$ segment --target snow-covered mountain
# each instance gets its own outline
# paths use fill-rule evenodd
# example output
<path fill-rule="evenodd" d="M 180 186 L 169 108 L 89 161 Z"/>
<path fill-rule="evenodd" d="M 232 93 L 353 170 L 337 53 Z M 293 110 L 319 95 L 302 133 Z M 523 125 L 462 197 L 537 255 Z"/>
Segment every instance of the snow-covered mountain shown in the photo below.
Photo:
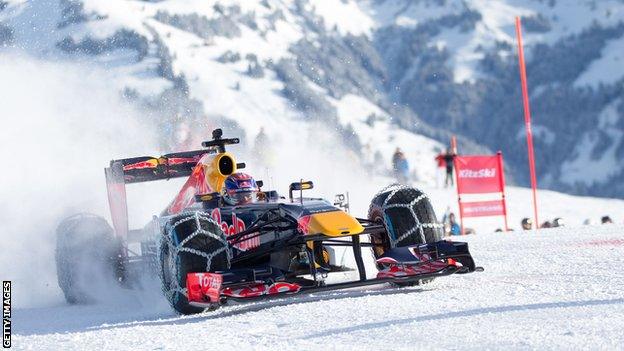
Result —
<path fill-rule="evenodd" d="M 286 132 L 322 128 L 329 144 L 339 146 L 346 158 L 359 158 L 363 164 L 382 164 L 383 172 L 395 147 L 404 147 L 420 180 L 433 180 L 433 154 L 447 143 L 451 134 L 459 134 L 460 153 L 502 149 L 512 176 L 517 183 L 527 183 L 526 157 L 515 50 L 513 19 L 518 14 L 524 22 L 540 185 L 556 189 L 609 196 L 624 196 L 624 102 L 622 98 L 624 70 L 619 62 L 624 42 L 624 4 L 620 1 L 505 0 L 461 1 L 427 0 L 289 0 L 178 0 L 156 1 L 122 0 L 1 0 L 0 5 L 0 46 L 48 60 L 75 62 L 107 71 L 110 88 L 147 111 L 148 121 L 160 131 L 162 150 L 197 144 L 214 125 L 225 125 L 251 142 L 262 126 L 273 140 L 287 139 Z"/>
<path fill-rule="evenodd" d="M 624 65 L 620 62 L 624 48 L 624 3 L 620 1 L 540 1 L 392 1 L 374 2 L 385 10 L 379 18 L 388 18 L 376 33 L 375 44 L 390 69 L 391 82 L 396 82 L 395 101 L 406 104 L 424 120 L 434 126 L 457 130 L 492 149 L 501 149 L 505 155 L 515 180 L 524 184 L 528 183 L 527 165 L 513 17 L 519 15 L 523 19 L 535 137 L 538 176 L 542 186 L 579 193 L 589 193 L 607 196 L 624 196 L 623 182 L 624 178 L 624 104 L 622 97 L 624 82 Z"/>

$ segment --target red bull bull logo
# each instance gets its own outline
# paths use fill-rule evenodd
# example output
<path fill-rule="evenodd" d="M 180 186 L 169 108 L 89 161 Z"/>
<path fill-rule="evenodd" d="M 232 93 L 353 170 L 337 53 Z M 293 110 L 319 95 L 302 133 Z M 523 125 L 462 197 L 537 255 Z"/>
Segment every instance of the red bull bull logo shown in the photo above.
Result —
<path fill-rule="evenodd" d="M 158 165 L 158 160 L 156 159 L 151 159 L 139 162 L 123 166 L 123 170 L 126 171 L 141 169 L 147 169 L 156 168 Z"/>

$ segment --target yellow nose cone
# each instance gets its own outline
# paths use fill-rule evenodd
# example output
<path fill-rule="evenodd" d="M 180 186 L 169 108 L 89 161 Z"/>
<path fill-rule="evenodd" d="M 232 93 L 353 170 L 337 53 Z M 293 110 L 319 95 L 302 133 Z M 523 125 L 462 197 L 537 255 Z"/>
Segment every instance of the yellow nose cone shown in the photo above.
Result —
<path fill-rule="evenodd" d="M 330 236 L 338 236 L 359 234 L 364 230 L 363 226 L 354 218 L 345 212 L 338 210 L 334 211 L 314 214 L 310 216 L 309 229 L 309 234 L 324 234 Z"/>

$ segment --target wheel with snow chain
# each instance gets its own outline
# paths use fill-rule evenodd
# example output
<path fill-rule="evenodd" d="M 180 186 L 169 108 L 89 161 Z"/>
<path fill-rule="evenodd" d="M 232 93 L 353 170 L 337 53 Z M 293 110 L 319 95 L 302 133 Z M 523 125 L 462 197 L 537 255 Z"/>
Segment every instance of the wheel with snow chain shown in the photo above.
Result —
<path fill-rule="evenodd" d="M 439 241 L 443 236 L 443 228 L 437 219 L 429 199 L 424 192 L 411 187 L 399 185 L 393 185 L 379 192 L 373 199 L 369 208 L 368 219 L 384 225 L 387 230 L 382 234 L 371 235 L 371 242 L 378 245 L 373 246 L 373 254 L 376 260 L 383 255 L 386 250 L 396 247 L 402 247 Z M 433 280 L 429 279 L 410 283 L 401 283 L 397 285 L 415 285 Z"/>
<path fill-rule="evenodd" d="M 57 238 L 55 256 L 58 283 L 68 303 L 73 304 L 91 303 L 95 302 L 101 298 L 97 294 L 107 290 L 113 285 L 122 283 L 124 279 L 124 262 L 123 247 L 120 240 L 114 236 L 113 230 L 106 220 L 93 214 L 83 213 L 66 218 L 58 226 L 56 232 Z"/>
<path fill-rule="evenodd" d="M 160 275 L 163 292 L 171 305 L 179 314 L 193 314 L 203 312 L 204 308 L 190 305 L 187 298 L 186 285 L 186 278 L 188 273 L 211 272 L 230 269 L 231 252 L 225 235 L 218 224 L 206 214 L 198 212 L 175 215 L 166 223 L 160 245 L 159 254 Z"/>

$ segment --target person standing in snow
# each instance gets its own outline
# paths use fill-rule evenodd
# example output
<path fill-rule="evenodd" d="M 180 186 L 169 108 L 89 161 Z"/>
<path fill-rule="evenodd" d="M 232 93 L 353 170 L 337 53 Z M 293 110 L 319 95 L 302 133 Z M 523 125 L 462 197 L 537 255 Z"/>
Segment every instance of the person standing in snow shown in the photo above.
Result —
<path fill-rule="evenodd" d="M 461 235 L 461 229 L 460 225 L 456 222 L 455 214 L 450 212 L 449 217 L 449 230 L 448 235 L 454 236 L 459 235 Z"/>
<path fill-rule="evenodd" d="M 393 156 L 392 161 L 393 171 L 398 182 L 402 184 L 407 183 L 409 176 L 409 165 L 407 160 L 404 154 L 398 146 Z"/>
<path fill-rule="evenodd" d="M 445 188 L 449 186 L 449 182 L 452 187 L 454 185 L 453 174 L 453 166 L 454 162 L 453 162 L 456 155 L 455 153 L 450 150 L 452 149 L 447 149 L 446 153 L 443 156 L 446 168 Z"/>

